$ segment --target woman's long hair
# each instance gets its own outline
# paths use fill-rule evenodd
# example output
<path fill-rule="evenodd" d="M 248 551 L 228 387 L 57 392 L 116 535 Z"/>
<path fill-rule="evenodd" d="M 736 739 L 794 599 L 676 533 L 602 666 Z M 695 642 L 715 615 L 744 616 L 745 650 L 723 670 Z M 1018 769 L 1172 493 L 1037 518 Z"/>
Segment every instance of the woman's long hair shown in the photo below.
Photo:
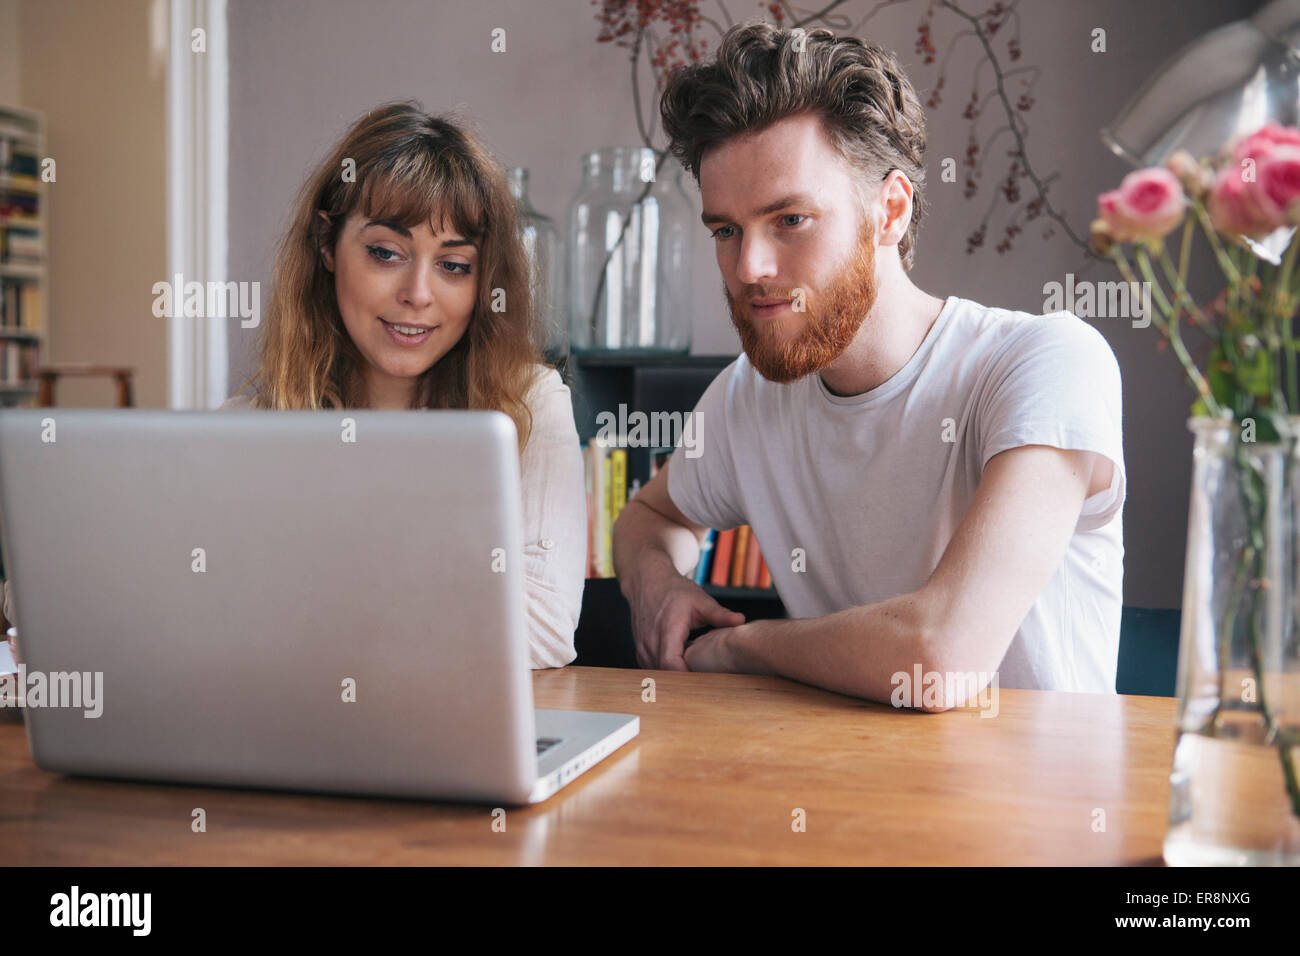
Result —
<path fill-rule="evenodd" d="M 343 224 L 355 209 L 369 219 L 396 221 L 409 228 L 439 217 L 478 246 L 476 303 L 465 332 L 455 346 L 420 377 L 414 406 L 432 409 L 487 409 L 504 411 L 515 423 L 522 451 L 533 423 L 524 399 L 542 354 L 529 281 L 529 260 L 521 237 L 518 208 L 502 169 L 474 137 L 447 120 L 426 114 L 415 102 L 382 105 L 357 121 L 304 185 L 296 201 L 291 225 L 280 243 L 260 351 L 260 369 L 245 384 L 256 384 L 255 405 L 272 409 L 359 408 L 364 400 L 363 359 L 342 322 L 332 274 L 325 266 L 321 247 L 333 248 Z"/>

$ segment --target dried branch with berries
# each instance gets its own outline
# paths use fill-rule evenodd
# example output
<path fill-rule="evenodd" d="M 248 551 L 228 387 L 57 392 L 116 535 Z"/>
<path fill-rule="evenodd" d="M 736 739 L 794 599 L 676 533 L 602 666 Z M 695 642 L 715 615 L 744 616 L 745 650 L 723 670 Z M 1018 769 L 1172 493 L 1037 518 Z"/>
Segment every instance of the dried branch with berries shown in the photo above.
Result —
<path fill-rule="evenodd" d="M 967 238 L 968 254 L 984 246 L 995 221 L 1003 232 L 994 248 L 1000 255 L 1010 251 L 1016 238 L 1032 223 L 1042 223 L 1042 237 L 1049 240 L 1059 228 L 1084 254 L 1093 255 L 1086 237 L 1080 236 L 1050 200 L 1049 190 L 1060 174 L 1039 175 L 1028 154 L 1029 128 L 1026 117 L 1036 102 L 1032 92 L 1042 70 L 1030 65 L 1006 66 L 1022 61 L 1019 0 L 996 0 L 980 13 L 970 13 L 954 0 L 877 0 L 860 19 L 853 21 L 844 9 L 849 0 L 830 0 L 816 10 L 793 7 L 787 0 L 756 4 L 779 27 L 825 27 L 843 35 L 856 35 L 877 13 L 890 6 L 925 3 L 917 29 L 915 51 L 925 66 L 938 64 L 938 74 L 925 102 L 928 109 L 940 107 L 949 86 L 950 62 L 961 40 L 970 37 L 978 43 L 979 54 L 962 115 L 968 125 L 967 146 L 962 158 L 964 198 L 972 200 L 980 194 L 990 156 L 1006 157 L 979 223 Z M 655 110 L 645 110 L 638 81 L 643 54 L 656 81 L 655 95 L 662 90 L 668 74 L 675 68 L 707 56 L 710 36 L 720 36 L 735 22 L 722 0 L 592 0 L 601 29 L 596 40 L 629 49 L 637 128 L 645 146 L 653 149 L 654 128 L 644 122 L 647 111 L 653 124 Z M 936 45 L 936 15 L 941 11 L 954 15 L 963 27 L 948 37 L 942 58 Z"/>

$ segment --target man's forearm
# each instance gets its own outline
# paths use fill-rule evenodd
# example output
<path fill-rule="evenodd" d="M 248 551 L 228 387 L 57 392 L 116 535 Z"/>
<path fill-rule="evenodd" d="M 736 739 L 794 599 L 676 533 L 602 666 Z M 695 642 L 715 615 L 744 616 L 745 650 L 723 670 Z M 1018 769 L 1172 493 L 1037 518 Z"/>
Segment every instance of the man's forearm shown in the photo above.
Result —
<path fill-rule="evenodd" d="M 910 676 L 918 664 L 925 672 L 937 668 L 935 637 L 923 602 L 914 592 L 876 603 L 810 619 L 754 621 L 727 632 L 729 651 L 738 672 L 774 674 L 848 695 L 888 703 L 895 686 L 893 676 L 902 671 Z"/>
<path fill-rule="evenodd" d="M 639 587 L 639 579 L 644 573 L 672 568 L 684 576 L 692 571 L 699 559 L 699 543 L 692 531 L 671 521 L 634 497 L 621 511 L 612 533 L 613 560 L 622 593 L 630 598 L 630 593 Z"/>

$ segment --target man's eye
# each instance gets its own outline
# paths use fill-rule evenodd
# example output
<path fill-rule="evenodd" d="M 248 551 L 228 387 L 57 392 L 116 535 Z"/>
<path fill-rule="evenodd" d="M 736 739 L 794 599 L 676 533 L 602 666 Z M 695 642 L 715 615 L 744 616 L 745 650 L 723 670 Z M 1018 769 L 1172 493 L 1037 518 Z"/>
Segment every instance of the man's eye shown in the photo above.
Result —
<path fill-rule="evenodd" d="M 721 238 L 723 239 L 730 238 L 730 235 L 724 236 L 720 234 L 725 230 L 729 230 L 735 228 L 730 226 L 725 226 L 711 232 L 711 237 L 716 239 Z"/>
<path fill-rule="evenodd" d="M 398 255 L 385 247 L 373 246 L 367 246 L 367 249 L 372 258 L 382 262 L 391 262 Z"/>
<path fill-rule="evenodd" d="M 786 222 L 786 225 L 792 226 L 796 226 L 807 217 L 801 214 L 787 214 L 782 217 L 783 222 L 790 219 L 795 219 L 800 221 L 798 222 Z"/>

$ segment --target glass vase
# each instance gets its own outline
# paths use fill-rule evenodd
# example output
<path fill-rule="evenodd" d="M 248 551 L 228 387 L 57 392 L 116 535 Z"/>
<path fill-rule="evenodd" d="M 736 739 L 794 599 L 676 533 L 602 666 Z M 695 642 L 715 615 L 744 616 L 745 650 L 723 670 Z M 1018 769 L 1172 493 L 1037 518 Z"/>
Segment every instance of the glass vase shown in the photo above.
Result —
<path fill-rule="evenodd" d="M 532 206 L 528 191 L 528 169 L 514 166 L 507 171 L 507 179 L 512 193 L 519 204 L 522 238 L 530 260 L 532 293 L 540 329 L 539 337 L 546 361 L 555 364 L 562 364 L 569 351 L 567 318 L 563 306 L 563 257 L 559 230 L 552 219 L 539 212 Z"/>
<path fill-rule="evenodd" d="M 615 147 L 592 151 L 582 158 L 582 184 L 569 209 L 568 300 L 571 345 L 574 351 L 688 352 L 691 344 L 691 242 L 692 206 L 682 187 L 682 166 L 670 159 L 659 162 L 653 149 L 634 147 Z"/>
<path fill-rule="evenodd" d="M 1297 586 L 1296 516 L 1300 509 L 1296 440 L 1300 416 L 1274 419 L 1280 435 L 1264 434 L 1262 422 L 1196 418 L 1187 422 L 1195 437 L 1178 672 L 1178 715 L 1164 858 L 1170 865 L 1300 865 L 1300 745 L 1300 590 Z"/>

